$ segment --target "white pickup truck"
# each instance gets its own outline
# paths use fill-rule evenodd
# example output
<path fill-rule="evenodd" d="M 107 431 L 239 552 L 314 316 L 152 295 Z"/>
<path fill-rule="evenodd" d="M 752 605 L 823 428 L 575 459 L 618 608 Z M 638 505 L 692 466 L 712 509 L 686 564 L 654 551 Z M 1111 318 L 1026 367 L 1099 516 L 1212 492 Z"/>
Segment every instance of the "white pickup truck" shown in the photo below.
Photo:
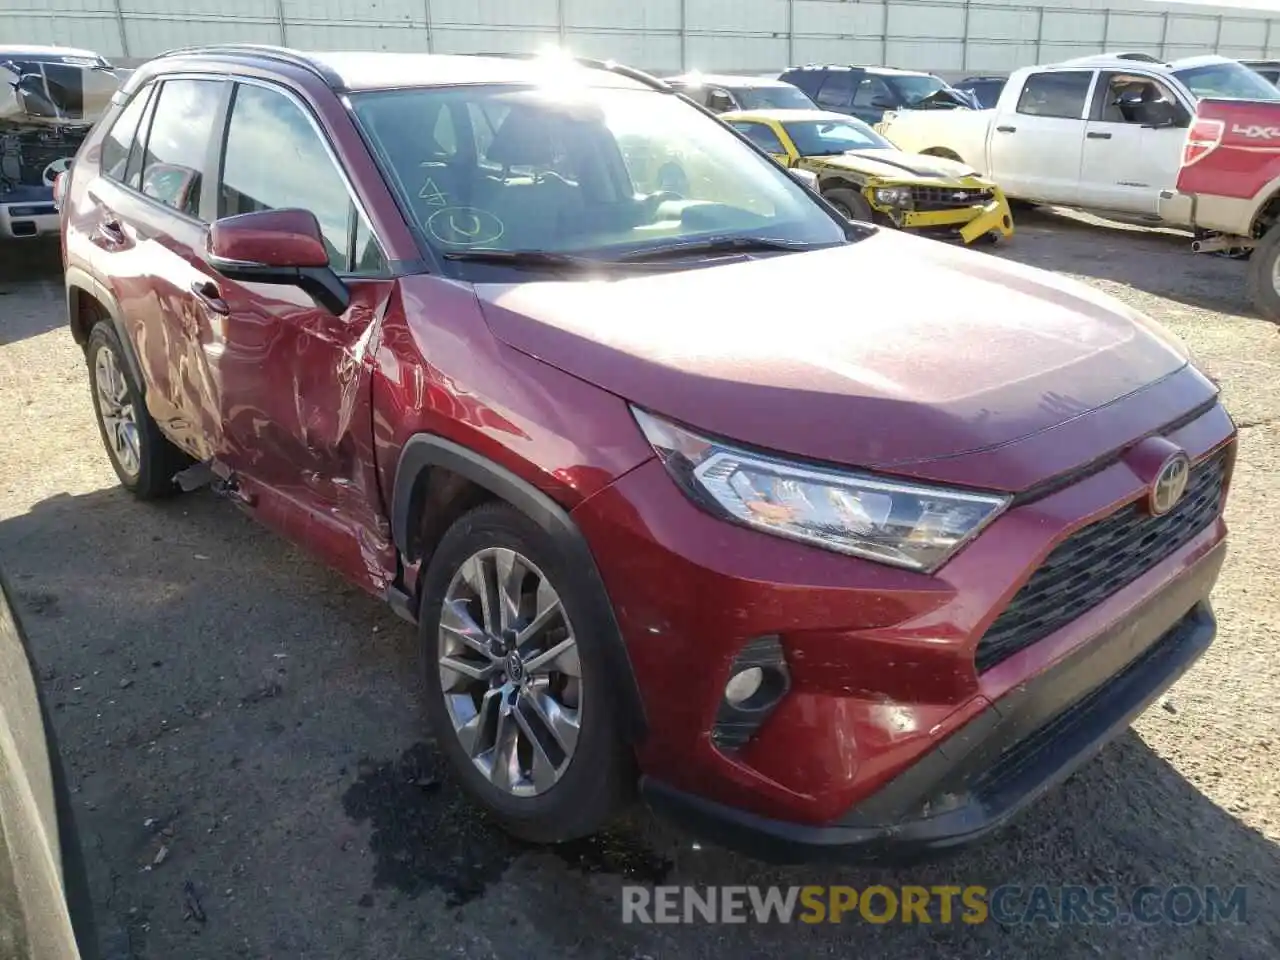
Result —
<path fill-rule="evenodd" d="M 1203 56 L 1165 63 L 1141 53 L 1083 57 L 1054 65 L 1020 69 L 1011 75 L 995 107 L 987 110 L 909 111 L 888 115 L 876 128 L 902 150 L 958 159 L 995 181 L 1011 199 L 1091 210 L 1115 219 L 1183 226 L 1191 223 L 1191 199 L 1175 190 L 1186 133 L 1197 101 L 1203 97 L 1280 101 L 1280 90 L 1237 61 L 1217 56 Z"/>

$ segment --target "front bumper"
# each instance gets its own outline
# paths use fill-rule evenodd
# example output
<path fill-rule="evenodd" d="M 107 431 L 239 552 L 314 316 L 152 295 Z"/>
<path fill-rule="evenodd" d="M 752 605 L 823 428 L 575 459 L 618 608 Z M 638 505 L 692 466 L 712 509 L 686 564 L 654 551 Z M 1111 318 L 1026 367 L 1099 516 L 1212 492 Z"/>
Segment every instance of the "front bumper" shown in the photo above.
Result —
<path fill-rule="evenodd" d="M 582 503 L 571 514 L 590 544 L 625 639 L 649 734 L 636 745 L 650 794 L 700 798 L 680 805 L 733 812 L 730 822 L 782 824 L 794 836 L 884 833 L 885 823 L 924 818 L 904 800 L 880 820 L 850 821 L 851 811 L 869 817 L 867 804 L 898 795 L 885 792 L 962 729 L 972 738 L 981 727 L 968 727 L 998 704 L 997 715 L 1014 701 L 1007 699 L 1084 650 L 1109 648 L 1102 639 L 1122 634 L 1121 647 L 1164 635 L 1186 613 L 1208 598 L 1226 529 L 1220 515 L 1125 586 L 983 671 L 975 658 L 988 629 L 1055 549 L 1076 533 L 1135 503 L 1149 488 L 1124 457 L 1097 462 L 1082 476 L 1063 434 L 1026 441 L 1027 450 L 1001 450 L 998 466 L 1037 494 L 1008 510 L 933 576 L 893 569 L 722 522 L 693 504 L 655 459 L 636 468 Z M 738 656 L 763 638 L 777 638 L 790 674 L 790 690 L 743 745 L 726 748 L 716 741 L 725 684 Z M 1219 405 L 1158 430 L 1198 462 L 1231 450 L 1232 423 Z M 1106 411 L 1111 430 L 1147 432 L 1156 396 Z M 1061 681 L 1060 708 L 1085 695 L 1087 683 Z M 1125 661 L 1093 660 L 1095 683 L 1119 671 Z M 1189 402 L 1186 386 L 1170 380 L 1170 403 Z M 1007 727 L 989 745 L 1006 745 L 1012 735 Z M 963 476 L 976 485 L 975 458 Z M 943 792 L 965 794 L 968 780 Z M 1012 732 L 1024 738 L 1031 731 L 1022 723 Z"/>
<path fill-rule="evenodd" d="M 684 793 L 646 777 L 642 789 L 650 805 L 694 835 L 771 861 L 842 860 L 901 863 L 933 856 L 976 841 L 997 828 L 1069 776 L 1121 732 L 1200 657 L 1215 636 L 1216 623 L 1207 598 L 1223 562 L 1226 543 L 1220 543 L 1175 584 L 1048 671 L 997 700 L 876 793 L 829 825 L 811 826 L 770 819 Z"/>
<path fill-rule="evenodd" d="M 996 234 L 1007 240 L 1014 235 L 1013 217 L 1006 198 L 997 186 L 993 191 L 993 199 L 982 205 L 954 209 L 926 211 L 904 210 L 876 204 L 872 187 L 866 191 L 867 198 L 876 212 L 890 219 L 897 228 L 910 230 L 955 232 L 967 245 L 989 234 Z"/>
<path fill-rule="evenodd" d="M 59 235 L 60 227 L 60 217 L 57 210 L 51 201 L 34 201 L 30 202 L 8 203 L 0 204 L 0 241 L 39 238 Z"/>

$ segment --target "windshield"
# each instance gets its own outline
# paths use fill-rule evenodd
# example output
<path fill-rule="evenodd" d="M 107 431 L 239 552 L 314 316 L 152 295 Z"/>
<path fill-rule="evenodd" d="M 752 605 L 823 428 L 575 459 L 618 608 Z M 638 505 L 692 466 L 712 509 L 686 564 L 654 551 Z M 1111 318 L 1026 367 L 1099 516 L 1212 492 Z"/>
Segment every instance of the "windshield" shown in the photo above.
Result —
<path fill-rule="evenodd" d="M 849 234 L 780 166 L 746 146 L 729 128 L 676 97 L 663 92 L 576 84 L 552 87 L 497 85 L 391 90 L 352 95 L 353 108 L 404 205 L 433 251 L 458 263 L 454 254 L 484 251 L 535 251 L 611 259 L 675 243 L 748 236 L 812 246 L 844 242 Z"/>
<path fill-rule="evenodd" d="M 796 87 L 787 86 L 736 89 L 732 92 L 744 110 L 779 109 L 815 109 L 815 104 L 808 96 Z"/>
<path fill-rule="evenodd" d="M 1217 98 L 1280 101 L 1280 90 L 1253 71 L 1235 61 L 1175 71 L 1175 75 L 1191 92 L 1196 98 Z"/>
<path fill-rule="evenodd" d="M 816 120 L 786 122 L 784 128 L 801 156 L 809 157 L 840 154 L 855 150 L 878 149 L 893 149 L 893 145 L 868 125 L 858 120 L 848 119 L 837 121 Z"/>
<path fill-rule="evenodd" d="M 939 78 L 926 75 L 896 75 L 884 77 L 896 89 L 906 105 L 914 105 L 934 93 L 946 89 L 947 85 Z"/>

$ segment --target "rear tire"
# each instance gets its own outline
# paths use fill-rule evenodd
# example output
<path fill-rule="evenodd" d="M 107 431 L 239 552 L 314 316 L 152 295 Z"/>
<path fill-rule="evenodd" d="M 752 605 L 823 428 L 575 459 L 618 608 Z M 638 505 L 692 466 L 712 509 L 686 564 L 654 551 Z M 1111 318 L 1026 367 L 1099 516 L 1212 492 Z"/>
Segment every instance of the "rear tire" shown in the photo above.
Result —
<path fill-rule="evenodd" d="M 124 359 L 125 354 L 115 330 L 108 323 L 99 323 L 92 329 L 86 345 L 86 357 L 95 416 L 108 457 L 122 485 L 138 499 L 149 500 L 173 495 L 180 491 L 173 479 L 176 473 L 192 461 L 166 438 L 147 410 L 141 390 L 134 380 Z"/>
<path fill-rule="evenodd" d="M 586 583 L 554 539 L 533 521 L 505 502 L 489 502 L 470 511 L 453 524 L 435 549 L 423 579 L 419 630 L 427 695 L 426 708 L 433 732 L 467 790 L 509 833 L 535 843 L 556 843 L 594 834 L 621 812 L 634 794 L 636 779 L 633 753 L 620 734 L 612 679 L 602 647 L 608 626 L 592 617 Z"/>
<path fill-rule="evenodd" d="M 1280 323 L 1280 223 L 1272 226 L 1255 248 L 1248 264 L 1247 288 L 1250 299 L 1263 318 L 1274 323 Z"/>
<path fill-rule="evenodd" d="M 874 223 L 874 214 L 870 205 L 862 194 L 854 190 L 845 188 L 833 188 L 822 193 L 823 197 L 843 215 L 848 219 L 863 221 L 869 223 Z"/>

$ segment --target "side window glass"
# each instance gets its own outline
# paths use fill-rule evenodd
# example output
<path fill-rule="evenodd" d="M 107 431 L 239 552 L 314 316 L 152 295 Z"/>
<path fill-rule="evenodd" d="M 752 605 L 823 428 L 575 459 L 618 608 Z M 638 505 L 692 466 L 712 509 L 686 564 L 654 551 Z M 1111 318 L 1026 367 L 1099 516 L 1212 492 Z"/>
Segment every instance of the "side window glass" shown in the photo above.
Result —
<path fill-rule="evenodd" d="M 1152 124 L 1170 116 L 1176 108 L 1176 100 L 1171 93 L 1155 81 L 1148 78 L 1111 74 L 1102 93 L 1102 105 L 1100 121 L 1133 124 Z"/>
<path fill-rule="evenodd" d="M 873 76 L 865 76 L 857 88 L 852 102 L 855 107 L 876 107 L 884 103 L 893 102 L 894 98 L 892 92 L 885 81 L 879 77 Z"/>
<path fill-rule="evenodd" d="M 137 92 L 121 112 L 103 141 L 101 153 L 101 171 L 104 176 L 117 181 L 124 181 L 130 153 L 133 148 L 142 117 L 152 94 L 153 88 L 149 86 Z"/>
<path fill-rule="evenodd" d="M 781 155 L 787 152 L 774 131 L 764 124 L 759 123 L 739 122 L 731 125 L 743 134 L 757 146 L 770 154 Z"/>
<path fill-rule="evenodd" d="M 849 71 L 837 70 L 831 72 L 819 90 L 816 101 L 819 106 L 837 109 L 844 109 L 850 107 L 854 86 L 853 74 Z"/>
<path fill-rule="evenodd" d="M 147 141 L 153 120 L 158 99 L 158 94 L 153 94 L 147 103 L 132 146 L 125 171 L 125 183 L 134 189 L 140 189 L 142 170 L 145 159 Z"/>
<path fill-rule="evenodd" d="M 1092 78 L 1092 71 L 1054 71 L 1031 75 L 1028 79 L 1018 99 L 1017 112 L 1025 115 L 1067 119 L 1081 119 Z"/>
<path fill-rule="evenodd" d="M 310 211 L 316 217 L 334 270 L 348 271 L 348 242 L 354 208 L 348 189 L 315 128 L 299 106 L 282 92 L 250 84 L 238 85 L 230 115 L 218 199 L 218 218 L 257 211 L 296 208 Z"/>
<path fill-rule="evenodd" d="M 199 218 L 200 196 L 210 142 L 222 91 L 222 82 L 207 80 L 170 80 L 161 86 L 148 140 L 141 182 L 142 193 L 190 216 Z"/>
<path fill-rule="evenodd" d="M 387 269 L 387 261 L 374 237 L 371 229 L 362 217 L 355 215 L 354 244 L 351 273 L 363 276 L 375 276 L 384 274 Z"/>

